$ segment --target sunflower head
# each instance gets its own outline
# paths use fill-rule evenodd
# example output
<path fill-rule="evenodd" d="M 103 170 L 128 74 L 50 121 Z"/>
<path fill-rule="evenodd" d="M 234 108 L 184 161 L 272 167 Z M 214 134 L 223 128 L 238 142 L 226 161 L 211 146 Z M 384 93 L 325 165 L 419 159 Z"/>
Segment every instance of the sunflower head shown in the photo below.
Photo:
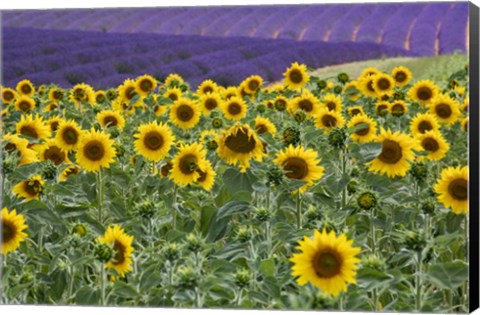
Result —
<path fill-rule="evenodd" d="M 98 172 L 101 167 L 108 168 L 112 162 L 113 164 L 116 154 L 116 150 L 114 146 L 114 142 L 109 135 L 101 131 L 97 131 L 92 128 L 90 131 L 84 131 L 81 133 L 76 154 L 76 161 L 84 170 L 91 172 Z"/>
<path fill-rule="evenodd" d="M 221 104 L 221 108 L 226 118 L 232 120 L 239 120 L 243 118 L 247 115 L 248 110 L 247 106 L 242 98 L 235 96 L 230 98 L 229 99 L 229 100 L 222 103 Z"/>
<path fill-rule="evenodd" d="M 174 102 L 175 103 L 171 106 L 170 113 L 170 121 L 178 127 L 182 129 L 190 129 L 196 126 L 200 119 L 201 115 L 201 111 L 195 103 L 189 99 L 185 98 L 181 98 Z"/>
<path fill-rule="evenodd" d="M 32 98 L 26 95 L 19 96 L 21 97 L 16 98 L 14 105 L 16 110 L 21 111 L 25 113 L 30 111 L 34 109 L 36 107 L 35 100 Z"/>
<path fill-rule="evenodd" d="M 84 104 L 87 104 L 93 106 L 95 103 L 95 92 L 93 88 L 91 86 L 84 83 L 81 83 L 76 85 L 70 90 L 69 94 L 69 98 L 76 106 L 80 106 Z"/>
<path fill-rule="evenodd" d="M 347 127 L 352 128 L 356 127 L 360 128 L 351 133 L 351 138 L 355 141 L 360 143 L 364 143 L 374 141 L 376 136 L 377 130 L 377 122 L 368 116 L 363 114 L 360 114 L 355 116 L 348 122 Z M 365 125 L 362 129 L 361 125 Z"/>
<path fill-rule="evenodd" d="M 289 102 L 289 101 L 286 97 L 282 96 L 278 96 L 274 99 L 273 103 L 274 107 L 277 111 L 284 111 L 288 108 L 290 107 Z"/>
<path fill-rule="evenodd" d="M 331 111 L 325 108 L 324 108 L 319 111 L 315 121 L 315 125 L 319 128 L 323 129 L 326 131 L 328 131 L 336 127 L 341 128 L 342 128 L 345 122 L 345 120 L 341 114 L 335 111 Z"/>
<path fill-rule="evenodd" d="M 104 111 L 100 111 L 97 115 L 97 119 L 102 127 L 102 128 L 107 129 L 113 127 L 115 127 L 119 129 L 123 129 L 125 125 L 125 121 L 124 117 L 119 113 L 121 112 L 110 110 L 102 110 Z"/>
<path fill-rule="evenodd" d="M 37 115 L 34 119 L 32 115 L 22 116 L 20 121 L 16 125 L 16 129 L 17 133 L 29 138 L 36 139 L 48 139 L 51 135 L 50 127 L 46 124 L 42 117 L 37 114 Z"/>
<path fill-rule="evenodd" d="M 21 182 L 15 185 L 12 190 L 18 197 L 23 197 L 28 201 L 30 200 L 39 199 L 44 187 L 45 183 L 40 175 L 34 175 L 28 179 Z"/>
<path fill-rule="evenodd" d="M 394 79 L 396 87 L 397 86 L 402 87 L 408 84 L 412 78 L 412 74 L 410 70 L 408 68 L 401 66 L 397 67 L 395 67 L 392 71 L 392 78 Z"/>
<path fill-rule="evenodd" d="M 421 134 L 423 134 L 428 131 L 438 131 L 440 127 L 438 121 L 435 116 L 429 113 L 418 113 L 417 115 L 413 117 L 410 123 L 410 129 L 413 135 L 417 136 Z"/>
<path fill-rule="evenodd" d="M 209 93 L 200 97 L 199 102 L 201 108 L 205 116 L 206 115 L 210 115 L 211 112 L 216 109 L 219 108 L 222 101 L 218 93 Z"/>
<path fill-rule="evenodd" d="M 361 114 L 366 114 L 361 106 L 352 106 L 348 108 L 348 114 L 352 117 Z"/>
<path fill-rule="evenodd" d="M 106 263 L 105 268 L 113 269 L 121 276 L 119 277 L 124 277 L 126 273 L 130 272 L 131 270 L 133 247 L 132 245 L 134 237 L 126 234 L 122 228 L 118 225 L 114 225 L 107 228 L 104 236 L 98 238 L 99 244 L 105 244 L 111 246 L 114 252 L 110 255 L 104 255 L 106 259 Z"/>
<path fill-rule="evenodd" d="M 76 149 L 79 142 L 80 136 L 82 131 L 77 123 L 73 120 L 63 120 L 59 123 L 56 134 L 55 139 L 59 147 L 64 151 L 68 151 Z"/>
<path fill-rule="evenodd" d="M 435 161 L 438 161 L 444 158 L 450 147 L 448 143 L 439 131 L 435 131 L 431 130 L 432 131 L 426 131 L 425 133 L 418 135 L 418 140 L 420 147 L 425 151 L 429 153 L 424 158 Z"/>
<path fill-rule="evenodd" d="M 435 97 L 431 99 L 430 103 L 427 105 L 431 114 L 435 116 L 439 122 L 446 123 L 444 124 L 450 125 L 456 122 L 460 115 L 459 105 L 457 101 L 449 96 L 444 94 L 440 94 Z"/>
<path fill-rule="evenodd" d="M 210 80 L 205 80 L 198 86 L 197 91 L 198 96 L 200 96 L 204 95 L 208 93 L 215 93 L 217 92 L 219 88 L 217 84 L 214 81 Z"/>
<path fill-rule="evenodd" d="M 265 133 L 269 133 L 273 135 L 275 135 L 277 130 L 275 126 L 269 119 L 259 116 L 258 115 L 255 119 L 255 129 L 258 135 L 261 135 Z"/>
<path fill-rule="evenodd" d="M 373 98 L 378 96 L 376 91 L 374 87 L 374 83 L 375 77 L 378 75 L 374 74 L 376 75 L 370 75 L 363 77 L 361 77 L 358 81 L 358 87 L 364 96 L 371 97 Z"/>
<path fill-rule="evenodd" d="M 175 184 L 184 186 L 195 183 L 201 175 L 201 173 L 207 171 L 208 165 L 206 158 L 206 151 L 199 143 L 193 143 L 193 144 L 181 146 L 179 152 L 177 153 L 172 161 L 172 169 L 169 177 L 174 181 Z"/>
<path fill-rule="evenodd" d="M 174 135 L 168 126 L 162 123 L 159 123 L 155 121 L 155 122 L 139 125 L 138 132 L 134 137 L 138 139 L 134 141 L 135 150 L 147 159 L 156 162 L 167 156 L 172 145 L 175 139 Z"/>
<path fill-rule="evenodd" d="M 38 160 L 37 152 L 33 150 L 28 147 L 29 143 L 27 140 L 22 138 L 15 134 L 5 134 L 2 139 L 3 139 L 3 148 L 5 153 L 11 154 L 15 154 L 15 162 L 17 166 L 31 163 L 39 161 Z"/>
<path fill-rule="evenodd" d="M 2 233 L 1 242 L 2 255 L 5 255 L 10 252 L 15 251 L 19 247 L 21 242 L 25 241 L 25 240 L 28 235 L 24 232 L 28 227 L 26 224 L 25 218 L 22 214 L 17 214 L 16 210 L 14 209 L 10 211 L 4 206 L 0 214 L 1 229 Z"/>
<path fill-rule="evenodd" d="M 1 95 L 1 99 L 4 104 L 9 104 L 13 102 L 18 96 L 15 90 L 8 88 L 1 87 L 0 89 Z"/>
<path fill-rule="evenodd" d="M 123 84 L 118 87 L 118 96 L 120 103 L 126 104 L 128 108 L 129 106 L 130 108 L 130 103 L 135 97 L 139 95 L 137 91 L 136 90 L 136 85 L 134 80 L 128 79 L 126 80 L 125 80 Z"/>
<path fill-rule="evenodd" d="M 306 65 L 302 64 L 301 65 L 296 62 L 294 62 L 286 71 L 283 75 L 285 77 L 284 82 L 286 86 L 293 90 L 298 90 L 300 89 L 309 81 L 310 77 L 307 73 L 307 69 Z"/>
<path fill-rule="evenodd" d="M 35 90 L 34 86 L 31 81 L 27 80 L 23 80 L 19 82 L 18 81 L 16 88 L 17 92 L 21 95 L 30 96 L 30 97 L 34 95 L 35 94 Z"/>
<path fill-rule="evenodd" d="M 382 74 L 377 74 L 373 79 L 373 88 L 375 92 L 376 92 L 378 96 L 391 95 L 392 92 L 395 85 L 395 83 L 392 77 L 387 74 L 381 73 Z"/>
<path fill-rule="evenodd" d="M 408 112 L 408 108 L 406 103 L 405 102 L 400 100 L 396 100 L 390 104 L 390 112 L 391 112 L 393 116 L 398 116 L 396 117 L 402 116 Z"/>
<path fill-rule="evenodd" d="M 261 76 L 257 75 L 252 75 L 243 81 L 241 84 L 245 89 L 248 94 L 255 94 L 256 91 L 260 89 L 263 83 L 263 80 Z"/>
<path fill-rule="evenodd" d="M 434 187 L 434 189 L 437 194 L 437 198 L 446 208 L 450 208 L 455 214 L 466 214 L 468 211 L 468 166 L 459 167 L 448 167 L 442 170 L 440 177 Z"/>
<path fill-rule="evenodd" d="M 168 87 L 177 87 L 184 83 L 184 79 L 179 75 L 175 73 L 170 73 L 165 80 L 164 85 Z"/>
<path fill-rule="evenodd" d="M 422 105 L 426 105 L 434 98 L 439 94 L 439 88 L 435 84 L 435 83 L 429 80 L 423 80 L 419 81 L 412 86 L 408 92 L 408 97 L 413 100 L 418 102 Z"/>
<path fill-rule="evenodd" d="M 378 116 L 385 116 L 389 113 L 391 105 L 391 103 L 385 101 L 381 101 L 377 103 L 375 107 L 375 111 Z"/>
<path fill-rule="evenodd" d="M 70 165 L 61 172 L 59 176 L 59 181 L 62 182 L 67 180 L 70 176 L 79 174 L 81 170 L 78 166 L 74 165 Z"/>
<path fill-rule="evenodd" d="M 197 174 L 198 172 L 199 176 L 196 181 L 202 188 L 208 191 L 210 191 L 213 187 L 215 180 L 216 173 L 211 164 L 207 159 L 205 165 L 204 169 L 199 168 L 198 170 L 197 168 Z"/>
<path fill-rule="evenodd" d="M 330 93 L 327 93 L 323 98 L 323 103 L 328 110 L 333 111 L 335 111 L 341 113 L 342 111 L 343 106 L 342 102 L 341 97 Z"/>
<path fill-rule="evenodd" d="M 157 83 L 156 79 L 149 75 L 143 75 L 139 77 L 138 77 L 135 82 L 135 90 L 140 96 L 144 97 L 154 91 L 157 85 Z"/>
<path fill-rule="evenodd" d="M 49 139 L 44 143 L 35 147 L 35 150 L 39 153 L 40 160 L 45 161 L 51 161 L 54 165 L 58 167 L 63 163 L 70 163 L 67 155 L 57 143 L 55 139 Z"/>

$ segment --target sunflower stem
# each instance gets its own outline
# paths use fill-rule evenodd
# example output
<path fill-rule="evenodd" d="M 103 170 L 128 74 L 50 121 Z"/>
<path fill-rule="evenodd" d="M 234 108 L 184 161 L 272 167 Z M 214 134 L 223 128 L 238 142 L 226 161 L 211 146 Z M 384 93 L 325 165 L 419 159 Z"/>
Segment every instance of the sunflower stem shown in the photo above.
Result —
<path fill-rule="evenodd" d="M 98 214 L 98 219 L 100 224 L 103 224 L 103 187 L 102 174 L 102 170 L 101 167 L 97 174 L 97 194 Z"/>
<path fill-rule="evenodd" d="M 172 222 L 172 229 L 175 230 L 176 228 L 176 215 L 177 215 L 175 206 L 176 204 L 177 194 L 178 190 L 178 186 L 176 184 L 174 187 L 172 202 L 171 208 Z"/>
<path fill-rule="evenodd" d="M 104 266 L 101 266 L 100 284 L 101 288 L 101 306 L 106 306 L 106 300 L 105 298 L 106 294 L 105 277 L 105 270 Z"/>
<path fill-rule="evenodd" d="M 239 306 L 241 305 L 242 299 L 242 291 L 244 290 L 239 290 L 239 292 L 237 294 L 236 305 Z"/>
<path fill-rule="evenodd" d="M 42 253 L 43 251 L 43 244 L 44 232 L 45 226 L 42 225 L 39 230 L 38 234 L 38 238 L 37 242 L 38 242 L 39 253 Z"/>
<path fill-rule="evenodd" d="M 465 261 L 469 261 L 469 252 L 468 243 L 469 227 L 468 214 L 469 213 L 465 214 L 464 223 L 464 231 L 465 251 Z M 469 285 L 468 280 L 463 284 L 463 289 L 464 305 L 469 305 L 469 293 L 468 289 Z"/>
<path fill-rule="evenodd" d="M 71 264 L 69 268 L 70 276 L 68 289 L 67 304 L 68 304 L 72 296 L 73 291 L 74 275 L 74 266 L 72 265 Z"/>
<path fill-rule="evenodd" d="M 376 251 L 376 238 L 375 233 L 374 216 L 374 212 L 375 208 L 373 208 L 370 212 L 370 225 L 371 243 L 371 250 L 373 255 L 375 255 Z"/>
<path fill-rule="evenodd" d="M 416 271 L 415 275 L 416 299 L 416 310 L 420 312 L 421 306 L 421 277 L 422 259 L 422 255 L 421 251 L 418 251 L 417 254 Z"/>
<path fill-rule="evenodd" d="M 302 217 L 301 219 L 302 214 L 301 203 L 300 190 L 297 190 L 296 199 L 296 211 L 297 227 L 299 230 L 302 226 Z"/>
<path fill-rule="evenodd" d="M 344 150 L 345 151 L 340 151 L 340 153 L 342 156 L 342 177 L 345 176 L 346 172 L 346 168 L 347 160 L 346 151 Z M 345 186 L 342 191 L 342 195 L 341 206 L 342 210 L 345 209 L 346 205 L 347 197 L 347 187 Z"/>
<path fill-rule="evenodd" d="M 270 253 L 272 244 L 271 239 L 271 233 L 270 222 L 267 220 L 265 223 L 266 238 L 267 244 L 267 258 L 270 257 Z"/>

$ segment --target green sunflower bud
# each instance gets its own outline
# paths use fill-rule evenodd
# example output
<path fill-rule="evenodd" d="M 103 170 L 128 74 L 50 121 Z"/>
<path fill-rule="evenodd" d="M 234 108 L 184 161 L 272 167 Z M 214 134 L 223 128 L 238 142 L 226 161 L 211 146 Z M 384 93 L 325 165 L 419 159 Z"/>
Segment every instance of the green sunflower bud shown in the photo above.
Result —
<path fill-rule="evenodd" d="M 206 142 L 206 146 L 209 151 L 214 151 L 218 148 L 218 144 L 215 140 L 211 139 L 213 140 L 210 140 Z"/>
<path fill-rule="evenodd" d="M 322 218 L 322 214 L 319 208 L 311 205 L 310 204 L 306 212 L 305 213 L 305 218 L 306 218 L 308 222 L 312 222 L 323 219 Z"/>
<path fill-rule="evenodd" d="M 343 89 L 343 87 L 338 85 L 333 88 L 333 92 L 338 95 L 338 94 L 342 93 Z"/>
<path fill-rule="evenodd" d="M 377 206 L 378 200 L 377 196 L 374 192 L 370 191 L 364 191 L 359 195 L 357 199 L 357 203 L 359 207 L 365 210 L 369 210 Z"/>
<path fill-rule="evenodd" d="M 155 203 L 147 198 L 147 199 L 140 203 L 136 204 L 136 212 L 142 217 L 146 219 L 150 219 L 154 217 L 156 213 L 156 210 Z"/>
<path fill-rule="evenodd" d="M 177 243 L 168 243 L 164 250 L 164 254 L 167 260 L 172 261 L 173 261 L 179 258 L 180 254 L 180 249 Z"/>
<path fill-rule="evenodd" d="M 264 207 L 254 208 L 253 214 L 255 219 L 261 222 L 265 222 L 272 218 L 273 213 L 268 209 Z"/>
<path fill-rule="evenodd" d="M 94 251 L 94 255 L 96 259 L 103 263 L 106 263 L 112 259 L 115 255 L 115 251 L 112 246 L 108 245 L 110 244 L 105 244 L 97 243 L 95 246 Z"/>
<path fill-rule="evenodd" d="M 282 135 L 283 141 L 285 145 L 285 146 L 289 146 L 291 144 L 295 146 L 296 145 L 300 143 L 300 131 L 296 128 L 292 127 L 288 127 L 283 131 Z"/>
<path fill-rule="evenodd" d="M 410 250 L 418 252 L 423 250 L 427 243 L 425 235 L 422 231 L 407 231 L 405 234 L 405 240 L 404 242 L 407 248 Z"/>
<path fill-rule="evenodd" d="M 213 128 L 218 129 L 222 128 L 223 124 L 223 123 L 222 119 L 218 118 L 214 118 L 211 123 Z"/>
<path fill-rule="evenodd" d="M 350 181 L 347 185 L 347 190 L 349 194 L 353 194 L 357 192 L 358 185 L 358 181 L 357 181 L 354 179 Z"/>
<path fill-rule="evenodd" d="M 368 256 L 362 259 L 362 262 L 364 267 L 380 271 L 382 271 L 386 270 L 387 266 L 385 260 L 384 260 L 376 255 L 368 255 Z"/>
<path fill-rule="evenodd" d="M 42 175 L 43 177 L 48 180 L 52 180 L 56 178 L 57 174 L 57 168 L 55 164 L 52 161 L 48 160 L 46 160 L 43 168 Z"/>
<path fill-rule="evenodd" d="M 327 137 L 328 141 L 331 146 L 335 148 L 340 149 L 344 148 L 346 140 L 347 140 L 347 135 L 344 130 L 337 127 L 330 131 Z"/>
<path fill-rule="evenodd" d="M 337 77 L 338 81 L 342 83 L 343 84 L 347 83 L 349 81 L 349 77 L 347 73 L 341 72 L 343 73 L 339 73 Z"/>
<path fill-rule="evenodd" d="M 88 229 L 86 225 L 81 223 L 79 223 L 74 226 L 72 230 L 72 234 L 77 235 L 81 237 L 83 237 L 87 235 L 88 233 Z"/>
<path fill-rule="evenodd" d="M 356 166 L 354 166 L 351 171 L 350 174 L 351 177 L 358 177 L 360 174 L 360 169 Z"/>
<path fill-rule="evenodd" d="M 193 252 L 197 252 L 203 248 L 204 244 L 201 238 L 195 234 L 193 233 L 189 233 L 191 234 L 187 235 L 186 240 L 187 249 Z"/>
<path fill-rule="evenodd" d="M 114 89 L 110 89 L 106 91 L 106 96 L 108 100 L 112 101 L 117 97 L 117 93 Z"/>
<path fill-rule="evenodd" d="M 264 113 L 266 110 L 266 106 L 263 104 L 258 104 L 256 108 L 259 113 Z"/>
<path fill-rule="evenodd" d="M 198 284 L 199 279 L 199 275 L 190 267 L 182 266 L 177 271 L 178 278 L 178 282 L 177 283 L 178 287 L 186 289 L 191 289 L 195 288 Z"/>
<path fill-rule="evenodd" d="M 276 102 L 275 100 L 274 106 L 277 111 L 285 111 L 287 106 L 287 105 L 284 100 L 277 100 Z"/>
<path fill-rule="evenodd" d="M 320 221 L 319 225 L 319 229 L 321 232 L 324 228 L 327 232 L 333 231 L 337 234 L 338 230 L 336 226 L 336 223 L 331 219 L 327 217 L 325 217 Z"/>
<path fill-rule="evenodd" d="M 305 121 L 306 117 L 306 112 L 300 109 L 297 109 L 293 114 L 294 119 L 299 123 Z"/>
<path fill-rule="evenodd" d="M 109 128 L 110 130 L 110 134 L 112 138 L 117 138 L 120 134 L 120 130 L 119 132 L 118 128 L 114 127 Z"/>
<path fill-rule="evenodd" d="M 220 112 L 217 110 L 212 110 L 209 115 L 209 117 L 213 119 L 214 118 L 219 118 L 220 116 Z"/>
<path fill-rule="evenodd" d="M 326 88 L 327 86 L 327 82 L 324 80 L 319 80 L 317 84 L 319 90 L 322 90 Z"/>
<path fill-rule="evenodd" d="M 426 214 L 432 214 L 435 212 L 436 208 L 436 204 L 435 202 L 431 200 L 428 200 L 421 203 L 421 210 Z"/>
<path fill-rule="evenodd" d="M 234 275 L 235 280 L 235 284 L 240 288 L 243 288 L 248 287 L 251 281 L 252 277 L 252 275 L 249 270 L 245 269 L 239 269 Z"/>
<path fill-rule="evenodd" d="M 282 168 L 276 165 L 272 166 L 271 166 L 267 172 L 267 183 L 271 186 L 277 186 L 281 184 L 283 182 L 284 172 Z"/>
<path fill-rule="evenodd" d="M 421 162 L 416 162 L 418 163 L 413 163 L 409 172 L 414 179 L 418 182 L 424 182 L 426 179 L 428 175 L 428 167 L 425 163 Z"/>
<path fill-rule="evenodd" d="M 396 100 L 404 100 L 405 98 L 405 94 L 403 92 L 397 91 L 395 93 L 394 91 L 393 98 Z"/>
<path fill-rule="evenodd" d="M 243 226 L 239 228 L 236 234 L 236 237 L 239 241 L 244 243 L 252 239 L 253 236 L 251 231 L 246 227 L 243 227 Z"/>

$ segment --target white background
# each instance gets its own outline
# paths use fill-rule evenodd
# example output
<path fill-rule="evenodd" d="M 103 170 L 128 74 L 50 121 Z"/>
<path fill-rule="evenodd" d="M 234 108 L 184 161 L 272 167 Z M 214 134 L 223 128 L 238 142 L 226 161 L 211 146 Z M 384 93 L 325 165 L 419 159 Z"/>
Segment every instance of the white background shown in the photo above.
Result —
<path fill-rule="evenodd" d="M 67 1 L 51 0 L 0 0 L 0 10 L 11 9 L 35 9 L 66 8 L 137 7 L 181 6 L 204 5 L 235 5 L 278 4 L 343 3 L 378 2 L 417 2 L 419 1 L 405 0 L 401 1 L 381 0 L 376 1 L 368 0 L 328 0 L 324 1 L 312 0 L 298 0 L 294 1 L 284 0 L 251 0 L 241 1 L 235 0 L 231 1 L 221 0 L 199 0 L 195 1 L 189 0 L 160 1 L 148 0 L 136 0 L 132 1 L 122 0 L 71 0 Z M 65 314 L 80 315 L 97 315 L 101 314 L 110 315 L 128 315 L 132 314 L 141 315 L 149 315 L 168 314 L 179 315 L 183 314 L 196 315 L 287 315 L 311 314 L 314 312 L 302 312 L 268 311 L 198 310 L 143 308 L 108 308 L 86 307 L 65 307 L 25 306 L 0 306 L 0 314 L 10 315 L 25 314 L 38 314 L 61 315 Z M 361 314 L 363 313 L 343 312 L 322 312 L 325 314 L 338 315 L 345 314 Z M 480 6 L 480 0 L 471 1 L 478 6 Z M 476 310 L 475 314 L 480 315 L 480 311 Z M 445 0 L 435 0 L 435 2 L 443 1 Z"/>

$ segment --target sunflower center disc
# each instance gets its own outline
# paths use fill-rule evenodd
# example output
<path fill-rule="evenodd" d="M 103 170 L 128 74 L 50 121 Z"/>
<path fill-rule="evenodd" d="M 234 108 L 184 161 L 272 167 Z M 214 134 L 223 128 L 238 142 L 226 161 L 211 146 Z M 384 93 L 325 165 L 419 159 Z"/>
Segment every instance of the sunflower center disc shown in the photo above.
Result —
<path fill-rule="evenodd" d="M 389 140 L 388 139 L 383 141 L 382 147 L 382 151 L 378 157 L 382 162 L 390 164 L 394 164 L 401 160 L 402 156 L 402 149 L 400 145 L 395 141 Z"/>
<path fill-rule="evenodd" d="M 28 85 L 23 85 L 21 89 L 21 90 L 24 94 L 28 94 L 32 92 L 30 91 L 32 91 L 30 86 Z"/>
<path fill-rule="evenodd" d="M 398 72 L 397 74 L 396 72 L 395 78 L 394 76 L 396 82 L 397 82 L 401 83 L 405 81 L 407 76 L 406 75 L 406 74 L 402 72 Z"/>
<path fill-rule="evenodd" d="M 301 100 L 299 103 L 299 108 L 305 111 L 306 112 L 311 112 L 313 109 L 313 105 L 311 101 L 309 100 Z"/>
<path fill-rule="evenodd" d="M 359 109 L 353 109 L 351 112 L 352 116 L 354 116 L 362 113 L 361 112 Z"/>
<path fill-rule="evenodd" d="M 68 127 L 69 128 L 65 128 L 64 132 L 62 133 L 62 137 L 65 142 L 70 145 L 77 143 L 78 139 L 78 134 L 76 130 L 74 128 Z"/>
<path fill-rule="evenodd" d="M 204 94 L 208 93 L 212 93 L 213 92 L 213 88 L 211 86 L 207 86 L 203 88 L 203 92 Z"/>
<path fill-rule="evenodd" d="M 420 100 L 425 101 L 429 100 L 432 96 L 432 91 L 430 88 L 426 87 L 420 87 L 417 92 L 417 96 Z"/>
<path fill-rule="evenodd" d="M 11 101 L 14 97 L 13 93 L 9 91 L 6 91 L 4 94 L 4 99 L 7 101 Z"/>
<path fill-rule="evenodd" d="M 439 117 L 444 118 L 444 119 L 449 118 L 452 114 L 452 110 L 450 106 L 446 104 L 440 104 L 435 107 L 435 111 Z"/>
<path fill-rule="evenodd" d="M 20 101 L 19 108 L 23 111 L 28 111 L 31 107 L 29 102 L 23 101 L 21 103 Z"/>
<path fill-rule="evenodd" d="M 468 194 L 468 184 L 467 180 L 460 178 L 454 180 L 449 184 L 448 189 L 449 194 L 455 199 L 458 200 L 462 201 L 467 200 Z"/>
<path fill-rule="evenodd" d="M 82 89 L 78 89 L 74 91 L 74 96 L 78 99 L 84 99 L 85 97 L 85 93 Z"/>
<path fill-rule="evenodd" d="M 308 164 L 303 159 L 296 157 L 293 157 L 286 159 L 284 163 L 283 162 L 283 167 L 286 172 L 285 176 L 286 175 L 289 178 L 297 179 L 301 179 L 305 178 L 308 174 Z"/>
<path fill-rule="evenodd" d="M 377 114 L 382 114 L 383 112 L 388 110 L 387 106 L 385 105 L 379 105 L 376 110 L 377 112 Z"/>
<path fill-rule="evenodd" d="M 355 132 L 355 134 L 360 136 L 364 136 L 368 134 L 370 129 L 370 128 L 369 124 L 368 126 L 360 129 Z M 361 122 L 355 125 L 355 126 L 366 123 L 368 122 Z"/>
<path fill-rule="evenodd" d="M 106 116 L 104 119 L 104 123 L 107 128 L 110 127 L 116 126 L 118 123 L 117 119 L 113 116 Z"/>
<path fill-rule="evenodd" d="M 373 81 L 371 78 L 367 84 L 367 89 L 371 92 L 375 92 L 374 88 L 373 87 Z"/>
<path fill-rule="evenodd" d="M 394 104 L 391 109 L 392 113 L 398 115 L 404 114 L 404 107 L 400 104 Z"/>
<path fill-rule="evenodd" d="M 314 256 L 313 263 L 315 271 L 318 277 L 323 278 L 330 278 L 340 273 L 342 262 L 340 257 L 336 253 L 330 252 L 319 252 Z"/>
<path fill-rule="evenodd" d="M 56 131 L 58 129 L 59 123 L 58 121 L 54 121 L 50 123 L 50 127 L 52 131 Z"/>
<path fill-rule="evenodd" d="M 71 167 L 67 169 L 65 173 L 66 177 L 71 176 L 69 175 L 75 174 L 75 175 L 79 173 L 79 169 L 76 167 Z"/>
<path fill-rule="evenodd" d="M 135 96 L 137 93 L 135 92 L 135 88 L 133 87 L 128 87 L 125 92 L 125 95 L 128 100 L 132 100 Z"/>
<path fill-rule="evenodd" d="M 277 110 L 285 110 L 287 104 L 286 104 L 285 100 L 279 99 L 281 100 L 276 100 L 274 105 Z"/>
<path fill-rule="evenodd" d="M 268 130 L 265 125 L 261 124 L 256 126 L 256 131 L 258 135 L 261 135 L 268 131 Z"/>
<path fill-rule="evenodd" d="M 236 134 L 232 134 L 227 137 L 225 141 L 225 145 L 234 152 L 241 153 L 250 153 L 255 149 L 256 145 L 255 138 L 251 137 L 243 128 L 238 130 Z"/>
<path fill-rule="evenodd" d="M 99 141 L 97 140 L 93 140 L 89 142 L 85 146 L 84 150 L 84 154 L 87 158 L 88 159 L 92 161 L 98 161 L 100 160 L 104 157 L 105 151 L 103 144 Z"/>
<path fill-rule="evenodd" d="M 428 121 L 421 121 L 418 126 L 418 131 L 423 134 L 424 133 L 427 131 L 432 130 L 433 128 L 432 124 Z"/>
<path fill-rule="evenodd" d="M 217 108 L 217 102 L 213 99 L 207 99 L 205 103 L 205 108 L 209 110 L 213 110 L 213 109 Z"/>
<path fill-rule="evenodd" d="M 8 242 L 12 239 L 13 239 L 15 235 L 14 230 L 15 232 L 15 229 L 11 224 L 10 222 L 5 222 L 3 219 L 2 221 L 2 244 L 4 244 Z"/>
<path fill-rule="evenodd" d="M 117 265 L 122 264 L 125 260 L 125 247 L 120 242 L 116 241 L 115 242 L 113 248 L 114 249 L 116 253 L 114 259 L 115 264 Z"/>
<path fill-rule="evenodd" d="M 302 82 L 303 78 L 302 72 L 296 69 L 294 69 L 290 71 L 289 76 L 289 77 L 292 82 L 297 84 Z"/>
<path fill-rule="evenodd" d="M 148 80 L 143 80 L 140 85 L 141 89 L 145 92 L 149 92 L 152 88 L 153 87 L 152 83 Z"/>
<path fill-rule="evenodd" d="M 191 154 L 187 154 L 180 159 L 179 164 L 180 169 L 182 173 L 186 174 L 190 174 L 194 173 L 197 169 L 197 157 Z"/>
<path fill-rule="evenodd" d="M 98 94 L 96 97 L 96 101 L 99 103 L 103 103 L 105 99 L 104 95 L 102 94 Z"/>
<path fill-rule="evenodd" d="M 21 134 L 32 138 L 38 138 L 38 134 L 35 129 L 29 126 L 25 126 L 21 128 L 20 131 Z"/>
<path fill-rule="evenodd" d="M 435 152 L 439 149 L 439 145 L 437 141 L 435 139 L 431 138 L 425 138 L 422 142 L 422 147 L 426 150 L 431 152 Z"/>
<path fill-rule="evenodd" d="M 258 87 L 259 86 L 259 82 L 255 80 L 251 80 L 248 85 L 248 86 L 251 91 L 255 91 Z"/>
<path fill-rule="evenodd" d="M 177 110 L 177 115 L 178 119 L 184 122 L 191 120 L 194 115 L 194 112 L 192 108 L 188 105 L 180 105 Z"/>
<path fill-rule="evenodd" d="M 378 81 L 377 86 L 382 90 L 388 90 L 390 88 L 390 84 L 389 80 L 385 79 L 384 80 L 383 78 Z"/>
<path fill-rule="evenodd" d="M 169 162 L 169 163 L 166 164 L 162 166 L 160 171 L 162 176 L 165 177 L 167 177 L 170 171 L 173 167 L 173 164 Z"/>
<path fill-rule="evenodd" d="M 321 120 L 323 125 L 327 127 L 335 127 L 337 123 L 337 119 L 334 117 L 330 115 L 324 115 Z"/>
<path fill-rule="evenodd" d="M 6 144 L 5 146 L 5 150 L 10 153 L 16 150 L 17 149 L 16 145 L 10 142 L 11 143 Z"/>
<path fill-rule="evenodd" d="M 45 159 L 51 160 L 56 166 L 60 165 L 65 159 L 65 153 L 60 150 L 61 149 L 56 146 L 53 146 L 44 151 L 46 152 L 44 154 Z"/>
<path fill-rule="evenodd" d="M 176 101 L 178 98 L 178 97 L 176 93 L 170 93 L 169 95 L 168 93 L 168 99 L 169 97 L 172 101 Z"/>
<path fill-rule="evenodd" d="M 238 115 L 242 110 L 240 105 L 236 103 L 230 103 L 228 107 L 228 112 L 232 115 Z"/>
<path fill-rule="evenodd" d="M 197 178 L 197 182 L 201 182 L 200 183 L 205 181 L 207 177 L 207 173 L 200 170 L 197 170 L 198 174 L 200 175 L 198 179 Z"/>
<path fill-rule="evenodd" d="M 148 149 L 152 150 L 156 150 L 163 146 L 164 141 L 162 135 L 155 131 L 150 131 L 152 132 L 147 133 L 144 138 L 144 144 Z"/>
<path fill-rule="evenodd" d="M 55 91 L 53 94 L 53 98 L 57 100 L 59 100 L 63 98 L 63 93 L 59 91 Z"/>
<path fill-rule="evenodd" d="M 37 180 L 33 180 L 35 181 L 26 181 L 25 190 L 29 195 L 34 196 L 41 192 L 42 188 L 42 187 L 41 183 Z"/>
<path fill-rule="evenodd" d="M 332 111 L 332 110 L 336 110 L 336 103 L 332 102 L 328 102 L 326 105 L 329 110 Z"/>

